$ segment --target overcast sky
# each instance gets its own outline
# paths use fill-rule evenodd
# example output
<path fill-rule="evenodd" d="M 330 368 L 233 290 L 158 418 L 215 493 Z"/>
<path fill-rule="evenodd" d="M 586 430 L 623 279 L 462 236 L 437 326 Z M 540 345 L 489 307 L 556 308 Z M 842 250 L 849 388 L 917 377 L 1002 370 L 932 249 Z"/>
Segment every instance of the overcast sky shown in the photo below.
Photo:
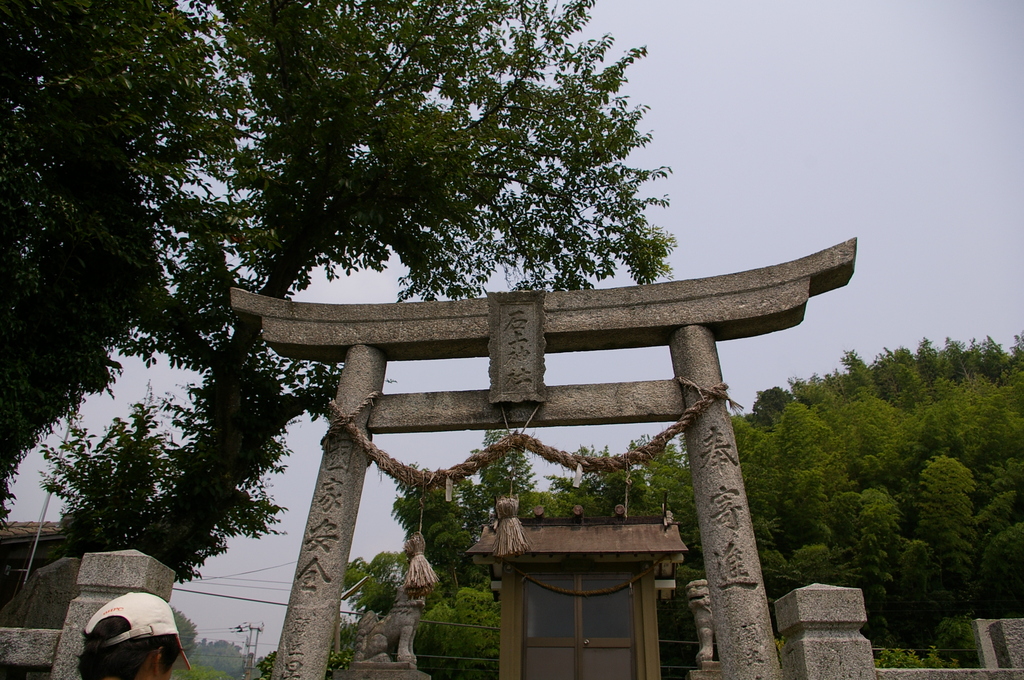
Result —
<path fill-rule="evenodd" d="M 737 272 L 795 259 L 857 236 L 859 240 L 856 273 L 847 287 L 810 299 L 804 324 L 784 332 L 720 344 L 723 373 L 735 399 L 750 409 L 757 391 L 837 369 L 842 353 L 853 350 L 869 361 L 886 348 L 916 347 L 921 338 L 967 340 L 989 336 L 1007 348 L 1024 327 L 1024 3 L 1013 1 L 863 0 L 840 2 L 696 2 L 684 0 L 600 0 L 587 35 L 614 34 L 619 48 L 646 45 L 650 55 L 629 71 L 628 95 L 651 108 L 641 127 L 653 133 L 653 143 L 632 159 L 637 166 L 671 166 L 672 176 L 651 186 L 652 193 L 669 195 L 672 207 L 652 213 L 652 220 L 674 232 L 680 244 L 671 258 L 675 280 Z M 323 423 L 299 422 L 290 428 L 287 442 L 294 452 L 285 473 L 272 479 L 275 499 L 289 508 L 280 526 L 288 535 L 233 542 L 227 554 L 209 561 L 202 572 L 207 578 L 264 570 L 241 577 L 252 581 L 221 579 L 187 584 L 181 588 L 285 603 L 319 461 Z M 549 356 L 547 384 L 664 379 L 672 375 L 667 348 Z M 201 637 L 243 640 L 227 630 L 243 622 L 265 622 L 259 654 L 276 647 L 285 608 L 176 592 L 171 602 L 196 622 Z M 487 388 L 487 365 L 481 360 L 390 364 L 387 390 L 404 392 Z M 380 550 L 401 550 L 402 532 L 389 516 L 395 488 L 370 468 L 352 554 L 369 559 Z M 157 394 L 176 391 L 189 377 L 128 362 L 112 397 L 93 397 L 84 409 L 86 424 L 96 431 L 145 395 L 148 382 Z M 460 460 L 482 441 L 479 433 L 378 436 L 377 443 L 401 459 L 434 468 Z M 339 303 L 395 301 L 398 270 L 316 286 L 298 299 Z M 569 450 L 586 443 L 622 452 L 631 438 L 661 430 L 659 424 L 578 429 L 560 428 L 536 432 L 546 442 Z M 42 507 L 37 454 L 23 463 L 12 520 L 37 520 Z M 46 519 L 58 519 L 59 507 L 52 503 Z M 622 278 L 601 287 L 631 283 Z"/>

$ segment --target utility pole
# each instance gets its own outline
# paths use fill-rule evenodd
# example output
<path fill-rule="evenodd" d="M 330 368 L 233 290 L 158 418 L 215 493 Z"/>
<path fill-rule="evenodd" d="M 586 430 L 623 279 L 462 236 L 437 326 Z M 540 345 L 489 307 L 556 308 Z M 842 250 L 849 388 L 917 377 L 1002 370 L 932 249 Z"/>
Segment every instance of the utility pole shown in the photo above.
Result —
<path fill-rule="evenodd" d="M 255 664 L 255 658 L 258 647 L 258 640 L 259 634 L 264 628 L 263 622 L 257 623 L 245 622 L 232 629 L 235 632 L 247 634 L 245 645 L 246 647 L 244 666 L 244 680 L 252 680 L 252 674 Z M 253 634 L 255 631 L 255 641 L 253 641 Z"/>

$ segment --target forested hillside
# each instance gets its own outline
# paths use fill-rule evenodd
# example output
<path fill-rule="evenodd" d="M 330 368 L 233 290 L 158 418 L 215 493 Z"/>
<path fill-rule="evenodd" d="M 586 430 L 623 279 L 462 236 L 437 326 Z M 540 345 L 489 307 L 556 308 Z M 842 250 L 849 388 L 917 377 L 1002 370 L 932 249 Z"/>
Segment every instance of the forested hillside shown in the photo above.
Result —
<path fill-rule="evenodd" d="M 967 345 L 949 341 L 941 349 L 924 340 L 914 352 L 904 349 L 885 352 L 868 365 L 852 352 L 843 358 L 844 369 L 828 376 L 792 381 L 789 390 L 775 388 L 761 393 L 751 415 L 734 422 L 770 597 L 779 597 L 790 589 L 816 581 L 863 588 L 870 618 L 865 632 L 877 646 L 973 647 L 967 619 L 1024 615 L 1024 416 L 1024 345 L 1020 336 L 1008 352 L 991 340 Z"/>
<path fill-rule="evenodd" d="M 966 345 L 948 340 L 941 349 L 924 340 L 916 350 L 886 351 L 869 364 L 852 352 L 842 358 L 843 369 L 828 375 L 792 380 L 787 390 L 778 386 L 761 392 L 750 414 L 733 418 L 769 597 L 773 601 L 795 588 L 815 582 L 862 587 L 870 616 L 864 631 L 876 647 L 973 649 L 969 619 L 1024 616 L 1024 378 L 1024 341 L 1020 336 L 1008 351 L 991 340 Z M 428 557 L 443 581 L 430 599 L 423 619 L 498 626 L 498 606 L 490 601 L 485 571 L 462 556 L 487 520 L 494 497 L 513 489 L 521 498 L 521 514 L 542 503 L 550 516 L 566 516 L 574 504 L 582 504 L 588 515 L 610 515 L 615 505 L 626 501 L 626 474 L 586 475 L 577 490 L 569 477 L 550 477 L 547 491 L 539 491 L 526 459 L 519 455 L 486 470 L 481 479 L 457 484 L 452 504 L 439 492 L 423 495 L 422 522 Z M 628 499 L 630 515 L 658 514 L 665 499 L 691 552 L 677 574 L 680 588 L 703 573 L 700 541 L 685 450 L 671 446 L 652 466 L 630 472 Z M 418 654 L 463 658 L 431 661 L 423 666 L 487 670 L 496 666 L 476 659 L 498 656 L 496 632 L 425 624 L 417 643 Z M 358 605 L 386 609 L 400 578 L 403 556 L 381 554 L 370 563 L 353 561 L 349 581 L 366 572 L 377 575 L 378 587 L 365 591 Z M 691 616 L 682 597 L 664 604 L 659 617 L 662 640 L 695 640 Z M 410 489 L 395 502 L 394 516 L 411 532 L 421 524 L 421 494 Z M 687 665 L 695 650 L 685 645 L 663 643 L 662 664 Z M 962 664 L 972 664 L 972 654 L 953 653 Z M 432 670 L 437 679 L 459 674 Z"/>

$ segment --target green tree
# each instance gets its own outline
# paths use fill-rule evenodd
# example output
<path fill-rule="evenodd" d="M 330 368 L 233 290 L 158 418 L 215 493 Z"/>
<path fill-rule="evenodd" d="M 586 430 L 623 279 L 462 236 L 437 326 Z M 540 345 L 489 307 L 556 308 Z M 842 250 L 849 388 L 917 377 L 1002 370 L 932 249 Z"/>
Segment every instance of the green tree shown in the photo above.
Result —
<path fill-rule="evenodd" d="M 530 456 L 525 451 L 513 451 L 501 461 L 482 470 L 473 482 L 460 488 L 459 506 L 464 507 L 463 514 L 465 527 L 475 539 L 479 538 L 482 526 L 491 519 L 497 498 L 511 494 L 517 496 L 520 501 L 520 511 L 524 513 L 540 502 L 540 496 L 537 492 L 535 476 L 532 469 Z M 505 433 L 498 431 L 487 431 L 483 443 L 485 447 L 498 441 Z"/>
<path fill-rule="evenodd" d="M 331 680 L 333 677 L 333 671 L 340 669 L 348 669 L 352 656 L 352 649 L 347 649 L 339 652 L 332 652 L 329 654 L 326 672 L 324 680 Z M 257 669 L 260 673 L 259 678 L 266 678 L 267 680 L 271 679 L 274 664 L 276 660 L 276 649 L 257 663 Z"/>
<path fill-rule="evenodd" d="M 976 488 L 971 471 L 957 460 L 946 456 L 938 456 L 929 461 L 921 474 L 921 486 L 916 505 L 920 514 L 916 534 L 930 545 L 939 567 L 939 574 L 944 586 L 951 587 L 961 584 L 970 577 L 973 560 L 975 532 L 974 527 L 973 505 L 970 495 Z"/>
<path fill-rule="evenodd" d="M 1024 556 L 1024 523 L 1017 523 L 995 535 L 984 549 L 980 565 L 982 590 L 992 599 L 1003 602 L 1002 612 L 1006 615 L 1024 615 L 1024 575 L 1019 567 Z"/>
<path fill-rule="evenodd" d="M 454 485 L 452 502 L 446 501 L 443 489 L 423 493 L 421 489 L 401 487 L 393 506 L 393 515 L 408 533 L 422 530 L 426 541 L 425 556 L 438 574 L 441 581 L 439 590 L 449 597 L 454 597 L 463 586 L 486 585 L 488 580 L 484 571 L 465 560 L 464 553 L 480 537 L 482 527 L 491 520 L 496 498 L 512 493 L 520 499 L 520 514 L 528 512 L 544 495 L 537 493 L 535 478 L 526 452 L 519 451 L 511 453 L 502 460 L 484 469 L 477 475 Z M 488 430 L 482 443 L 486 446 L 499 440 L 503 433 Z"/>
<path fill-rule="evenodd" d="M 181 575 L 191 573 L 211 554 L 210 550 L 181 551 L 181 543 L 167 543 L 166 536 L 174 534 L 177 517 L 167 509 L 189 476 L 191 447 L 176 442 L 158 420 L 159 406 L 150 401 L 134 404 L 129 422 L 117 418 L 100 439 L 78 428 L 72 428 L 71 435 L 59 448 L 45 448 L 44 455 L 51 467 L 43 487 L 65 500 L 65 512 L 72 520 L 65 530 L 66 539 L 57 550 L 62 555 L 80 555 L 85 553 L 135 548 L 159 560 Z M 251 489 L 250 515 L 229 514 L 206 542 L 223 541 L 230 535 L 258 535 L 279 508 L 272 503 L 261 487 Z"/>
<path fill-rule="evenodd" d="M 578 488 L 573 485 L 574 479 L 571 473 L 549 476 L 550 489 L 548 498 L 550 515 L 568 517 L 574 505 L 582 505 L 585 515 L 612 517 L 616 505 L 625 505 L 628 515 L 661 515 L 663 502 L 671 512 L 680 512 L 687 519 L 693 511 L 692 486 L 685 456 L 675 443 L 669 443 L 664 451 L 647 466 L 638 466 L 629 470 L 604 474 L 596 473 L 585 473 Z M 600 453 L 591 447 L 581 447 L 576 453 L 592 456 L 611 455 L 607 446 Z M 645 441 L 631 441 L 628 447 L 633 448 Z"/>
<path fill-rule="evenodd" d="M 900 511 L 897 503 L 885 490 L 867 489 L 862 493 L 858 517 L 859 530 L 854 555 L 854 563 L 859 573 L 859 585 L 863 588 L 866 602 L 869 609 L 884 603 L 887 593 L 885 584 L 893 581 L 898 559 L 898 548 L 900 541 L 899 525 Z"/>
<path fill-rule="evenodd" d="M 190 661 L 194 661 L 198 666 L 205 667 L 224 674 L 236 680 L 242 680 L 245 662 L 242 653 L 242 649 L 234 643 L 224 640 L 208 640 L 204 638 L 195 645 Z"/>
<path fill-rule="evenodd" d="M 931 554 L 928 544 L 921 540 L 912 540 L 905 543 L 900 556 L 901 588 L 906 599 L 922 601 L 931 589 L 931 583 L 935 571 Z"/>
<path fill-rule="evenodd" d="M 794 400 L 792 393 L 777 386 L 766 390 L 757 392 L 757 397 L 748 420 L 752 423 L 761 427 L 769 428 L 775 424 L 781 416 L 786 405 Z"/>
<path fill-rule="evenodd" d="M 226 672 L 193 662 L 190 658 L 191 670 L 174 670 L 171 677 L 175 680 L 229 680 L 233 677 Z"/>
<path fill-rule="evenodd" d="M 933 646 L 924 657 L 920 657 L 914 650 L 895 648 L 883 649 L 875 663 L 876 668 L 955 668 L 959 667 L 957 663 L 942 658 Z"/>
<path fill-rule="evenodd" d="M 197 201 L 191 219 L 166 240 L 161 262 L 165 286 L 146 299 L 148 312 L 127 350 L 153 361 L 161 355 L 201 376 L 173 408 L 188 463 L 164 508 L 175 526 L 151 528 L 171 550 L 201 557 L 222 551 L 238 520 L 263 502 L 265 474 L 275 471 L 284 452 L 279 439 L 287 423 L 306 412 L 324 416 L 337 378 L 333 368 L 280 358 L 261 344 L 258 328 L 235 317 L 228 304 L 230 286 L 285 299 L 306 288 L 320 266 L 330 279 L 356 269 L 382 269 L 394 258 L 407 268 L 402 298 L 462 297 L 479 294 L 495 272 L 503 272 L 514 287 L 583 288 L 623 267 L 641 284 L 665 274 L 672 238 L 648 222 L 645 209 L 665 201 L 641 196 L 642 187 L 667 171 L 631 168 L 624 159 L 650 139 L 636 129 L 644 112 L 619 94 L 626 68 L 644 53 L 637 48 L 610 62 L 611 38 L 572 42 L 587 20 L 592 0 L 577 0 L 554 7 L 544 0 L 451 0 L 329 4 L 220 0 L 216 59 L 222 119 L 231 121 L 236 137 L 231 158 L 207 164 L 208 176 L 223 183 L 223 197 Z M 257 532 L 268 529 L 273 516 L 255 512 Z"/>
<path fill-rule="evenodd" d="M 196 642 L 196 628 L 194 623 L 186 616 L 183 613 L 172 607 L 172 611 L 182 648 L 187 656 L 192 653 Z"/>
<path fill-rule="evenodd" d="M 0 520 L 9 499 L 8 483 L 22 457 L 57 421 L 75 412 L 84 395 L 105 390 L 120 367 L 110 356 L 112 349 L 124 346 L 146 305 L 147 291 L 160 284 L 159 253 L 173 225 L 186 213 L 202 168 L 231 139 L 228 122 L 210 113 L 218 88 L 210 80 L 213 70 L 212 21 L 173 1 L 157 0 L 144 5 L 120 0 L 31 0 L 27 2 L 2 1 L 0 29 L 0 226 L 0 284 L 6 295 L 0 315 L 0 505 Z"/>
<path fill-rule="evenodd" d="M 441 656 L 458 658 L 440 659 L 433 658 L 421 660 L 420 667 L 431 665 L 431 677 L 441 680 L 455 680 L 466 677 L 469 672 L 497 674 L 497 661 L 484 661 L 480 659 L 497 659 L 500 647 L 500 637 L 497 629 L 500 625 L 500 603 L 496 602 L 489 590 L 476 588 L 460 588 L 454 598 L 439 601 L 424 612 L 416 641 L 416 653 L 432 657 Z M 454 627 L 428 623 L 432 621 L 493 628 L 465 627 Z"/>
<path fill-rule="evenodd" d="M 465 503 L 467 488 L 472 486 L 472 482 L 467 480 L 456 485 L 452 502 L 446 502 L 444 490 L 435 490 L 424 493 L 418 488 L 400 488 L 394 503 L 392 513 L 409 535 L 421 529 L 426 543 L 424 555 L 440 578 L 439 591 L 452 597 L 462 585 L 467 585 L 482 580 L 485 576 L 479 569 L 467 564 L 464 555 L 479 533 L 479 526 L 473 528 L 469 516 L 477 515 L 472 506 Z"/>
<path fill-rule="evenodd" d="M 355 558 L 348 563 L 345 580 L 345 588 L 353 588 L 363 577 L 370 576 L 351 601 L 358 611 L 375 611 L 383 616 L 389 612 L 395 602 L 398 590 L 404 580 L 404 574 L 407 567 L 407 558 L 403 552 L 381 552 L 368 563 L 361 557 Z"/>
<path fill-rule="evenodd" d="M 923 340 L 915 351 L 902 348 L 884 351 L 870 363 L 851 353 L 842 358 L 842 368 L 830 374 L 792 380 L 789 389 L 796 403 L 786 403 L 779 417 L 733 419 L 751 510 L 770 597 L 823 575 L 838 583 L 844 576 L 863 589 L 869 612 L 868 634 L 877 645 L 923 647 L 954 637 L 953 623 L 965 616 L 1002 617 L 1020 610 L 1019 581 L 1008 569 L 1019 559 L 1018 525 L 1024 524 L 1024 341 L 1019 335 L 1007 351 L 992 341 L 961 343 L 947 339 L 943 347 Z M 775 403 L 786 401 L 785 394 L 774 392 Z"/>
<path fill-rule="evenodd" d="M 799 403 L 792 403 L 786 407 L 772 434 L 777 452 L 777 463 L 780 467 L 779 485 L 775 490 L 779 503 L 777 507 L 782 529 L 776 536 L 776 543 L 784 549 L 797 549 L 806 545 L 825 544 L 829 537 L 825 517 L 829 488 L 842 478 L 839 470 L 832 467 L 829 440 L 831 433 L 822 418 L 814 411 Z"/>

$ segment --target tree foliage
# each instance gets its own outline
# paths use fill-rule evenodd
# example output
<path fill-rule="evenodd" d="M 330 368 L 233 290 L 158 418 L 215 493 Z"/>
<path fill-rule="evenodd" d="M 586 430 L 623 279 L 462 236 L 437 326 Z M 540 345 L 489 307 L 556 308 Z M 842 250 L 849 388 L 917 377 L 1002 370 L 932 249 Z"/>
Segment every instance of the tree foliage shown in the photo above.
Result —
<path fill-rule="evenodd" d="M 206 106 L 210 92 L 205 83 L 213 68 L 208 21 L 181 10 L 176 2 L 155 1 L 144 5 L 118 1 L 57 0 L 5 1 L 0 2 L 0 225 L 0 282 L 6 297 L 0 321 L 0 506 L 9 501 L 7 485 L 22 457 L 55 422 L 75 411 L 84 395 L 106 389 L 119 367 L 109 353 L 126 342 L 145 305 L 146 290 L 160 283 L 159 250 L 171 224 L 180 218 L 190 195 L 186 187 L 218 145 L 231 140 Z"/>
<path fill-rule="evenodd" d="M 619 94 L 627 67 L 644 54 L 639 48 L 612 59 L 612 39 L 577 40 L 593 0 L 579 0 L 554 6 L 544 0 L 396 0 L 386 3 L 223 0 L 191 5 L 210 22 L 186 34 L 188 45 L 203 49 L 195 75 L 208 119 L 221 122 L 231 135 L 204 151 L 201 176 L 189 175 L 191 192 L 156 234 L 159 285 L 146 287 L 131 341 L 118 344 L 120 351 L 194 371 L 199 377 L 182 400 L 169 405 L 187 464 L 163 501 L 178 530 L 167 538 L 177 551 L 209 556 L 223 550 L 239 516 L 254 513 L 268 530 L 271 518 L 260 512 L 264 476 L 277 468 L 284 450 L 279 440 L 288 422 L 305 413 L 324 415 L 336 382 L 336 368 L 283 359 L 261 344 L 258 328 L 244 324 L 229 309 L 230 286 L 285 299 L 307 288 L 319 267 L 331 279 L 360 268 L 380 270 L 393 262 L 405 268 L 402 298 L 462 297 L 479 294 L 496 273 L 505 275 L 511 287 L 584 288 L 624 267 L 641 284 L 665 274 L 672 238 L 648 222 L 646 210 L 665 201 L 642 193 L 646 184 L 667 171 L 631 168 L 624 159 L 650 139 L 637 129 L 644 111 Z"/>
<path fill-rule="evenodd" d="M 223 671 L 204 665 L 190 661 L 192 667 L 188 670 L 174 670 L 171 677 L 175 680 L 231 680 L 233 676 Z"/>
<path fill-rule="evenodd" d="M 236 680 L 242 680 L 244 673 L 245 661 L 242 650 L 237 644 L 224 640 L 209 640 L 205 638 L 196 643 L 189 659 L 201 668 L 208 669 Z M 206 678 L 210 675 L 209 671 L 201 672 L 201 677 Z"/>
<path fill-rule="evenodd" d="M 172 607 L 172 611 L 182 649 L 187 656 L 191 653 L 196 643 L 197 630 L 194 622 L 181 612 Z"/>
<path fill-rule="evenodd" d="M 69 438 L 57 448 L 45 447 L 44 456 L 51 466 L 43 487 L 64 500 L 66 515 L 70 520 L 65 530 L 66 540 L 56 549 L 62 556 L 133 548 L 152 556 L 181 574 L 192 574 L 207 557 L 219 551 L 219 547 L 229 535 L 260 536 L 280 508 L 274 505 L 261 487 L 247 490 L 251 500 L 245 513 L 229 512 L 221 521 L 212 535 L 199 537 L 191 543 L 181 537 L 177 517 L 167 511 L 178 488 L 190 477 L 192 447 L 174 440 L 169 432 L 161 428 L 158 405 L 150 401 L 134 405 L 130 421 L 115 419 L 103 436 L 98 438 L 79 428 L 72 428 Z"/>
<path fill-rule="evenodd" d="M 402 585 L 408 564 L 408 559 L 403 552 L 383 552 L 376 555 L 369 563 L 359 556 L 348 563 L 344 587 L 348 589 L 354 587 L 365 577 L 369 577 L 350 601 L 359 611 L 374 611 L 386 616 L 395 602 L 399 587 Z"/>
<path fill-rule="evenodd" d="M 475 588 L 465 587 L 459 589 L 453 598 L 440 599 L 424 611 L 416 641 L 416 652 L 426 656 L 417 664 L 421 670 L 429 669 L 432 678 L 439 680 L 457 680 L 467 677 L 468 673 L 496 675 L 497 663 L 487 659 L 497 659 L 500 648 L 500 635 L 497 629 L 500 625 L 500 604 L 494 600 L 488 588 Z M 463 627 L 446 626 L 442 623 L 453 623 Z"/>
<path fill-rule="evenodd" d="M 755 526 L 770 526 L 769 535 L 758 535 L 770 598 L 778 598 L 792 588 L 818 580 L 863 588 L 869 615 L 868 634 L 876 645 L 923 648 L 944 638 L 947 649 L 956 635 L 957 616 L 996 618 L 1024 613 L 1022 581 L 1009 565 L 1020 558 L 1024 504 L 1020 495 L 1024 454 L 1024 342 L 1019 336 L 1008 352 L 990 339 L 966 344 L 950 341 L 940 348 L 924 340 L 916 350 L 887 350 L 869 364 L 852 353 L 843 357 L 843 369 L 832 374 L 791 381 L 786 397 L 776 388 L 760 393 L 768 401 L 748 418 L 734 420 Z M 970 652 L 959 655 L 964 663 L 974 663 Z"/>
<path fill-rule="evenodd" d="M 331 680 L 333 677 L 333 670 L 348 669 L 353 653 L 352 649 L 348 648 L 337 652 L 332 651 L 329 655 L 324 680 Z M 270 680 L 277 654 L 276 650 L 271 652 L 259 661 L 256 666 L 259 675 L 254 677 L 264 678 Z"/>

